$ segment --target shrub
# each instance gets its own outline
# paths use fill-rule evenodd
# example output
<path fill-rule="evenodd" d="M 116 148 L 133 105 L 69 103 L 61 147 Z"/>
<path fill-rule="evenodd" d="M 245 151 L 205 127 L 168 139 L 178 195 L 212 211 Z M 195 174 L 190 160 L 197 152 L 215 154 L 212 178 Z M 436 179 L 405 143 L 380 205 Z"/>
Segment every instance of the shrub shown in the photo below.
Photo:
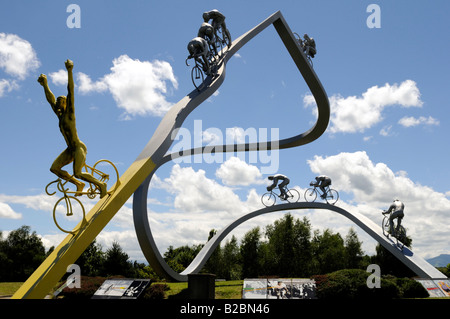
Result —
<path fill-rule="evenodd" d="M 400 292 L 397 286 L 393 282 L 380 278 L 381 288 L 376 288 L 370 289 L 367 285 L 367 279 L 370 273 L 359 269 L 344 269 L 325 275 L 312 277 L 316 281 L 317 293 L 318 298 L 323 299 L 366 299 L 370 298 L 387 299 L 397 298 L 400 296 Z"/>
<path fill-rule="evenodd" d="M 396 283 L 400 290 L 402 298 L 424 298 L 429 297 L 429 294 L 425 288 L 418 282 L 412 279 L 406 278 L 396 278 Z"/>
<path fill-rule="evenodd" d="M 107 278 L 101 277 L 93 277 L 81 276 L 80 280 L 81 286 L 80 288 L 69 288 L 67 287 L 63 289 L 61 293 L 58 297 L 62 297 L 65 299 L 90 299 Z"/>
<path fill-rule="evenodd" d="M 170 289 L 168 285 L 166 284 L 151 284 L 146 290 L 142 298 L 145 299 L 165 299 L 167 294 L 164 292 Z"/>

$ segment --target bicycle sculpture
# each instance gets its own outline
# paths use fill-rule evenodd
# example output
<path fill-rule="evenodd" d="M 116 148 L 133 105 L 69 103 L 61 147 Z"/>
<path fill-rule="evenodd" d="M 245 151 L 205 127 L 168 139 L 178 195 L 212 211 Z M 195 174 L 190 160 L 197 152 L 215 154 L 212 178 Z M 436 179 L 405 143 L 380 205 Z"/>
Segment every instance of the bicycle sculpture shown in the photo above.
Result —
<path fill-rule="evenodd" d="M 203 14 L 204 21 L 201 26 L 198 32 L 198 36 L 190 41 L 187 47 L 189 54 L 185 62 L 187 66 L 190 66 L 188 62 L 189 59 L 194 59 L 195 63 L 191 71 L 191 81 L 199 92 L 201 90 L 204 79 L 204 75 L 214 77 L 216 76 L 219 63 L 231 46 L 231 37 L 229 31 L 226 27 L 225 20 L 225 16 L 216 10 L 212 10 Z M 211 25 L 209 22 L 211 19 Z"/>
<path fill-rule="evenodd" d="M 299 201 L 300 197 L 300 193 L 295 189 L 289 189 L 286 185 L 284 188 L 286 194 L 285 198 L 272 190 L 262 195 L 261 200 L 264 206 L 268 207 L 272 206 L 276 203 L 276 199 L 277 197 L 281 199 L 282 201 L 286 201 L 290 203 L 294 203 Z"/>
<path fill-rule="evenodd" d="M 386 211 L 381 211 L 384 216 L 382 222 L 382 227 L 383 233 L 386 237 L 393 236 L 396 240 L 396 245 L 401 249 L 399 250 L 403 250 L 404 245 L 407 244 L 407 239 L 406 230 L 402 225 L 398 225 L 398 221 L 396 227 L 393 227 L 392 232 L 391 229 L 390 224 L 390 220 L 392 213 L 387 214 Z"/>
<path fill-rule="evenodd" d="M 119 184 L 117 168 L 109 161 L 105 160 L 99 160 L 93 167 L 86 165 L 87 146 L 79 139 L 76 127 L 75 112 L 73 71 L 74 63 L 70 60 L 66 60 L 65 65 L 68 76 L 67 96 L 60 96 L 56 99 L 49 87 L 46 75 L 42 74 L 39 76 L 38 81 L 43 87 L 46 98 L 52 109 L 58 118 L 60 131 L 68 147 L 55 159 L 49 171 L 60 177 L 46 186 L 46 191 L 48 195 L 53 195 L 57 192 L 49 193 L 48 188 L 52 183 L 57 183 L 57 189 L 64 194 L 62 198 L 58 200 L 54 207 L 53 214 L 54 220 L 58 228 L 67 233 L 73 233 L 77 230 L 68 231 L 61 227 L 56 218 L 57 207 L 63 200 L 66 207 L 66 216 L 73 216 L 72 201 L 76 202 L 81 208 L 82 221 L 85 221 L 85 215 L 84 208 L 80 200 L 68 194 L 75 194 L 75 196 L 87 195 L 91 199 L 99 195 L 101 199 L 112 192 L 107 190 L 107 182 L 110 176 L 100 171 L 97 167 L 100 163 L 104 162 L 112 165 L 117 176 L 116 188 Z M 73 162 L 73 175 L 62 169 L 65 165 Z M 70 191 L 66 187 L 67 181 L 76 186 L 76 191 Z M 86 183 L 90 184 L 88 190 L 83 192 Z"/>
<path fill-rule="evenodd" d="M 306 34 L 304 34 L 304 39 L 302 39 L 297 33 L 293 33 L 299 43 L 308 60 L 311 64 L 312 67 L 313 65 L 312 58 L 314 58 L 316 53 L 317 53 L 315 41 L 312 37 L 310 37 Z"/>
<path fill-rule="evenodd" d="M 85 190 L 81 191 L 75 190 L 71 190 L 66 185 L 69 181 L 59 178 L 56 180 L 51 182 L 46 186 L 45 190 L 48 195 L 52 196 L 56 194 L 56 191 L 50 193 L 49 188 L 51 185 L 56 183 L 56 189 L 64 194 L 55 204 L 53 211 L 53 218 L 56 225 L 60 230 L 66 233 L 75 234 L 79 229 L 83 227 L 86 221 L 85 216 L 85 210 L 83 205 L 77 197 L 85 195 L 90 199 L 94 199 L 97 195 L 101 196 L 101 191 L 98 186 L 93 183 L 89 183 L 89 187 Z M 120 185 L 118 169 L 116 167 L 111 161 L 104 159 L 97 161 L 92 167 L 84 163 L 84 170 L 93 176 L 98 180 L 106 184 L 110 182 L 113 186 L 107 192 L 108 195 L 112 194 Z M 81 222 L 78 227 L 68 231 L 64 225 L 57 218 L 57 212 L 63 213 L 64 211 L 66 217 L 73 217 L 81 219 Z M 114 176 L 99 170 L 98 167 L 106 165 L 111 166 L 109 170 L 113 169 L 112 172 Z"/>
<path fill-rule="evenodd" d="M 311 181 L 310 186 L 313 186 L 313 188 L 308 188 L 305 192 L 304 196 L 306 201 L 309 202 L 314 202 L 316 199 L 318 195 L 328 203 L 328 204 L 333 205 L 337 202 L 339 198 L 339 194 L 336 190 L 332 189 L 328 186 L 325 187 L 325 194 L 323 194 L 321 190 L 316 188 L 319 187 L 316 183 L 312 182 Z"/>

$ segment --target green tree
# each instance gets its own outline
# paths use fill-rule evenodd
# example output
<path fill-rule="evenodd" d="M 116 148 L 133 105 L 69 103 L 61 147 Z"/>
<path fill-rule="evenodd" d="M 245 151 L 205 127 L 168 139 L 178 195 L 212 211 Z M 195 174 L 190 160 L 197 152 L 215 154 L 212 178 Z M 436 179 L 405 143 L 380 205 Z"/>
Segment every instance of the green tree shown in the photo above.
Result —
<path fill-rule="evenodd" d="M 342 238 L 339 233 L 335 234 L 329 229 L 325 229 L 321 235 L 318 229 L 314 232 L 314 236 L 312 240 L 312 248 L 314 260 L 314 266 L 316 269 L 316 274 L 324 274 L 332 272 L 341 269 L 345 269 L 345 259 L 346 255 L 345 251 L 344 242 Z"/>
<path fill-rule="evenodd" d="M 355 269 L 360 268 L 363 256 L 363 252 L 361 247 L 363 242 L 360 242 L 356 232 L 351 227 L 345 239 L 346 264 L 346 267 Z"/>
<path fill-rule="evenodd" d="M 247 278 L 257 277 L 262 274 L 261 270 L 261 260 L 263 256 L 262 254 L 260 241 L 261 235 L 259 227 L 255 227 L 246 233 L 243 238 L 241 242 L 240 251 L 242 267 L 242 277 Z"/>
<path fill-rule="evenodd" d="M 81 270 L 81 274 L 85 276 L 91 276 L 93 277 L 102 275 L 102 273 L 105 260 L 105 254 L 102 250 L 101 245 L 96 243 L 95 239 L 87 248 L 77 260 L 75 263 L 79 266 Z"/>
<path fill-rule="evenodd" d="M 281 219 L 275 221 L 273 225 L 266 226 L 266 236 L 268 239 L 268 249 L 265 253 L 269 260 L 266 260 L 271 266 L 270 272 L 282 276 L 307 276 L 310 272 L 310 261 L 312 256 L 310 239 L 311 237 L 311 226 L 306 216 L 302 221 L 298 219 L 294 219 L 290 213 L 284 215 Z"/>
<path fill-rule="evenodd" d="M 224 246 L 221 252 L 222 270 L 219 274 L 227 280 L 236 280 L 241 278 L 242 267 L 240 263 L 240 251 L 236 237 L 233 234 L 231 240 L 227 241 Z"/>
<path fill-rule="evenodd" d="M 167 250 L 164 254 L 164 259 L 173 270 L 177 272 L 182 272 L 192 261 L 204 245 L 193 245 L 192 247 L 185 245 L 177 248 L 173 248 L 173 246 L 169 246 Z"/>
<path fill-rule="evenodd" d="M 130 277 L 133 273 L 132 267 L 132 263 L 128 261 L 129 257 L 121 248 L 118 242 L 114 241 L 111 248 L 108 249 L 105 254 L 105 259 L 103 265 L 103 274 L 107 276 L 117 275 L 121 275 L 126 277 Z"/>
<path fill-rule="evenodd" d="M 219 275 L 222 270 L 222 255 L 220 243 L 213 252 L 203 268 L 203 271 L 206 272 L 214 274 Z M 209 232 L 208 241 L 212 239 L 212 237 L 216 235 L 217 231 L 213 229 Z"/>
<path fill-rule="evenodd" d="M 265 234 L 268 239 L 268 246 L 271 259 L 270 263 L 272 273 L 282 277 L 293 276 L 292 271 L 294 267 L 294 249 L 293 245 L 294 239 L 294 232 L 293 227 L 294 223 L 292 215 L 288 213 L 284 215 L 281 219 L 275 221 L 273 225 L 267 225 Z"/>
<path fill-rule="evenodd" d="M 40 238 L 35 232 L 31 232 L 31 226 L 23 226 L 18 229 L 11 231 L 4 241 L 0 235 L 0 280 L 5 281 L 25 281 L 43 261 L 46 255 L 45 248 Z"/>

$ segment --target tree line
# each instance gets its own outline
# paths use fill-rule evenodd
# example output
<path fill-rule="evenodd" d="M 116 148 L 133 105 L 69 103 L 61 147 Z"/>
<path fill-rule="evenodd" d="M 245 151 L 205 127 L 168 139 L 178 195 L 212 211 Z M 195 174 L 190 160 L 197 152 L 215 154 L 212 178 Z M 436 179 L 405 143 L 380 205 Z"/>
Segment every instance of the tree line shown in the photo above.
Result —
<path fill-rule="evenodd" d="M 378 264 L 383 274 L 388 274 L 400 277 L 410 277 L 415 275 L 411 271 L 379 244 L 376 248 L 376 255 L 372 256 L 364 255 L 361 247 L 362 243 L 352 227 L 344 237 L 330 229 L 314 230 L 308 218 L 297 219 L 288 213 L 279 219 L 263 228 L 257 227 L 249 230 L 240 241 L 234 236 L 216 248 L 203 268 L 202 272 L 215 274 L 219 278 L 230 280 L 271 276 L 308 278 L 314 275 L 326 274 L 342 269 L 367 269 L 368 264 Z M 5 239 L 0 231 L 0 281 L 25 281 L 54 249 L 53 247 L 46 251 L 40 237 L 27 226 L 23 226 L 10 232 Z M 80 267 L 82 276 L 105 277 L 118 275 L 131 278 L 150 278 L 156 280 L 161 280 L 149 265 L 135 261 L 132 262 L 116 241 L 104 252 L 102 246 L 93 241 L 75 263 Z M 175 272 L 181 272 L 187 267 L 204 245 L 187 245 L 176 248 L 170 246 L 162 256 Z M 210 230 L 208 241 L 215 234 L 216 230 Z"/>

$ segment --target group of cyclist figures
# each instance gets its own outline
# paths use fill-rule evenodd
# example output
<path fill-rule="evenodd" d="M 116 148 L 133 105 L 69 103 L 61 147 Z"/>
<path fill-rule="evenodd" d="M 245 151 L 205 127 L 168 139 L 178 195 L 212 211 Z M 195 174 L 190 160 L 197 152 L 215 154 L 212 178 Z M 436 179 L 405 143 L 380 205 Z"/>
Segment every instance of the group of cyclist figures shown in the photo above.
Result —
<path fill-rule="evenodd" d="M 401 223 L 404 216 L 404 203 L 397 199 L 395 199 L 388 209 L 381 213 L 385 216 L 382 223 L 383 233 L 387 236 L 391 235 L 398 240 L 402 241 L 402 245 L 405 244 L 406 236 L 406 232 Z M 262 201 L 265 206 L 270 206 L 275 204 L 275 196 L 272 190 L 278 185 L 280 193 L 278 197 L 282 200 L 290 202 L 297 202 L 300 196 L 297 190 L 288 188 L 287 186 L 290 182 L 289 178 L 282 174 L 276 174 L 267 178 L 273 183 L 266 188 L 270 193 L 263 194 Z M 309 202 L 314 202 L 318 193 L 319 193 L 321 198 L 325 200 L 330 204 L 335 204 L 339 197 L 338 192 L 330 188 L 332 183 L 331 178 L 325 175 L 321 175 L 316 177 L 315 176 L 315 181 L 310 183 L 314 188 L 307 189 L 305 193 L 305 200 Z M 397 222 L 394 228 L 394 220 L 397 219 Z M 321 193 L 316 190 L 316 187 L 320 189 Z"/>
<path fill-rule="evenodd" d="M 231 36 L 225 22 L 225 16 L 216 9 L 203 13 L 203 19 L 204 21 L 198 31 L 197 37 L 193 38 L 188 44 L 187 47 L 189 54 L 186 60 L 186 65 L 188 60 L 193 58 L 196 62 L 196 65 L 201 65 L 202 71 L 208 76 L 214 76 L 217 71 L 218 62 L 223 56 L 225 46 L 229 49 L 232 43 Z M 311 58 L 313 58 L 317 52 L 316 47 L 315 40 L 311 37 L 305 34 L 303 39 L 295 32 L 295 36 L 305 54 L 311 63 Z M 196 85 L 194 77 L 193 79 L 194 85 Z"/>
<path fill-rule="evenodd" d="M 231 45 L 231 36 L 225 22 L 225 16 L 216 9 L 203 13 L 203 19 L 204 21 L 199 29 L 197 36 L 189 42 L 187 48 L 189 52 L 189 55 L 186 60 L 186 65 L 188 59 L 194 58 L 196 62 L 201 65 L 204 73 L 209 76 L 213 76 L 217 71 L 217 65 L 219 60 L 223 55 L 222 49 L 226 45 L 229 49 Z"/>

